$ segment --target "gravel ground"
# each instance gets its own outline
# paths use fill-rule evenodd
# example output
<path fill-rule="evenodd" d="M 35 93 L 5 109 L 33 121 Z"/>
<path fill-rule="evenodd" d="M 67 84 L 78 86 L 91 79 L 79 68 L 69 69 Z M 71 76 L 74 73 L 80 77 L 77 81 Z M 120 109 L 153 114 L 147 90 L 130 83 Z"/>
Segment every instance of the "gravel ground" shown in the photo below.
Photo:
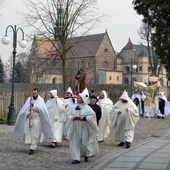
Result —
<path fill-rule="evenodd" d="M 51 170 L 56 169 L 63 170 L 67 169 L 72 170 L 85 169 L 89 169 L 93 167 L 102 161 L 106 159 L 110 155 L 117 154 L 127 149 L 125 148 L 119 147 L 113 142 L 111 138 L 109 138 L 104 142 L 99 144 L 100 153 L 97 155 L 91 158 L 87 164 L 83 159 L 81 163 L 77 165 L 72 165 L 71 162 L 72 161 L 69 154 L 69 141 L 65 140 L 55 149 L 49 148 L 47 144 L 40 144 L 36 153 L 32 156 L 28 155 L 29 146 L 26 145 L 22 142 L 20 137 L 16 137 L 10 133 L 8 134 L 0 134 L 0 170 L 16 170 L 20 169 L 29 170 L 47 170 L 45 169 Z M 132 144 L 132 147 L 149 139 L 149 138 L 153 138 L 160 137 L 164 133 L 170 130 L 170 116 L 164 119 L 157 119 L 156 117 L 152 118 L 141 118 L 138 123 L 136 127 L 134 140 Z"/>

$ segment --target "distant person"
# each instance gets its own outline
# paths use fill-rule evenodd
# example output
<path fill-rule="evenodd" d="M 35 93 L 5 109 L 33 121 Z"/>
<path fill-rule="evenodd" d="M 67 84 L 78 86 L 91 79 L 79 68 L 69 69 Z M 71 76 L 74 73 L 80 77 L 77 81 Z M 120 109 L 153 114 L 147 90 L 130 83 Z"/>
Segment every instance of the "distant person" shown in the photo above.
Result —
<path fill-rule="evenodd" d="M 149 93 L 145 96 L 147 97 L 144 99 L 145 108 L 144 117 L 145 117 L 149 118 L 154 116 L 155 113 L 154 113 L 152 104 L 153 100 L 150 94 Z"/>
<path fill-rule="evenodd" d="M 134 93 L 131 98 L 131 99 L 135 104 L 138 108 L 139 110 L 139 115 L 142 117 L 141 113 L 142 115 L 141 108 L 141 97 L 137 89 L 135 89 Z"/>
<path fill-rule="evenodd" d="M 167 101 L 167 99 L 164 94 L 164 92 L 160 92 L 159 101 L 159 106 L 158 119 L 162 118 L 163 120 L 165 116 L 165 105 Z"/>
<path fill-rule="evenodd" d="M 109 127 L 110 123 L 110 112 L 113 106 L 113 102 L 107 97 L 107 94 L 105 90 L 104 90 L 100 92 L 97 104 L 101 107 L 101 113 L 102 115 L 100 120 L 99 121 L 99 135 L 98 140 L 99 142 L 103 142 L 109 135 L 110 131 Z"/>
<path fill-rule="evenodd" d="M 159 99 L 160 93 L 159 90 L 154 98 L 154 103 L 155 113 L 157 116 L 158 118 L 159 110 Z"/>
<path fill-rule="evenodd" d="M 140 110 L 140 116 L 143 117 L 145 110 L 145 106 L 144 101 L 146 97 L 146 96 L 143 92 L 142 90 L 139 94 L 140 96 L 140 100 L 141 104 L 140 107 L 141 105 Z"/>
<path fill-rule="evenodd" d="M 30 148 L 29 155 L 33 155 L 37 148 L 38 142 L 39 142 L 41 129 L 45 137 L 50 141 L 54 143 L 56 142 L 56 141 L 52 128 L 50 120 L 47 109 L 45 103 L 43 99 L 38 93 L 38 89 L 36 88 L 34 88 L 32 92 L 32 96 L 28 98 L 24 105 L 21 109 L 17 117 L 15 126 L 14 130 L 14 134 L 20 134 L 23 136 L 23 140 L 24 140 L 26 144 L 30 144 Z"/>
<path fill-rule="evenodd" d="M 119 142 L 118 146 L 125 146 L 127 149 L 130 148 L 132 142 L 134 138 L 135 127 L 139 119 L 139 111 L 137 107 L 134 103 L 128 96 L 127 92 L 125 90 L 122 95 L 120 97 L 118 102 L 114 105 L 112 110 L 111 111 L 111 121 L 110 125 L 111 129 L 111 134 L 110 134 L 114 141 Z"/>

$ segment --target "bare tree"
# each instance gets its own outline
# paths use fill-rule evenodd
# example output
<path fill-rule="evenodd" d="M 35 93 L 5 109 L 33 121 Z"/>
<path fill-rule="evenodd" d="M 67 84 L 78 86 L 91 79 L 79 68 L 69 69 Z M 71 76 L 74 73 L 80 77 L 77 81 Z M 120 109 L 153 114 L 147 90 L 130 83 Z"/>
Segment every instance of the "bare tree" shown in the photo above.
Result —
<path fill-rule="evenodd" d="M 2 8 L 4 6 L 5 0 L 0 0 L 0 8 Z"/>
<path fill-rule="evenodd" d="M 0 0 L 0 9 L 4 7 L 5 5 L 5 0 Z M 0 15 L 1 17 L 1 12 Z"/>
<path fill-rule="evenodd" d="M 153 29 L 147 24 L 143 23 L 139 31 L 138 32 L 139 36 L 140 34 L 141 39 L 146 41 L 147 45 L 148 54 L 149 56 L 148 55 L 149 65 L 149 71 L 151 71 L 152 75 L 159 76 L 161 68 L 162 68 L 162 64 L 160 62 L 159 58 L 155 53 L 154 47 L 153 47 L 152 43 L 151 39 L 152 41 L 152 34 L 154 33 L 154 29 Z"/>
<path fill-rule="evenodd" d="M 82 36 L 86 34 L 93 28 L 102 20 L 105 15 L 100 13 L 97 4 L 97 0 L 46 0 L 45 3 L 41 1 L 35 2 L 32 0 L 25 0 L 25 2 L 28 12 L 24 14 L 26 23 L 29 26 L 33 27 L 33 32 L 42 37 L 44 37 L 53 44 L 53 54 L 49 57 L 47 57 L 47 62 L 48 68 L 51 63 L 55 63 L 52 61 L 59 57 L 60 57 L 62 61 L 63 75 L 63 89 L 65 92 L 66 88 L 67 79 L 66 64 L 67 59 L 66 57 L 69 51 L 74 45 L 69 43 L 67 38 L 71 38 L 77 36 Z"/>

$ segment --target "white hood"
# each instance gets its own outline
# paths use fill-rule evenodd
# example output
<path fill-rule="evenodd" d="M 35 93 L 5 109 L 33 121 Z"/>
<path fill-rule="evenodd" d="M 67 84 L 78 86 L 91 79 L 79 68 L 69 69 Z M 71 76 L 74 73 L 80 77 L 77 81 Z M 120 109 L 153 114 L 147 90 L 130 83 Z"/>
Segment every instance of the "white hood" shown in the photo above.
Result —
<path fill-rule="evenodd" d="M 72 94 L 73 96 L 73 92 L 71 88 L 72 87 L 69 87 L 66 92 L 68 92 Z"/>
<path fill-rule="evenodd" d="M 122 95 L 121 95 L 119 99 L 123 99 L 129 101 L 130 99 L 127 92 L 125 91 L 127 90 L 125 90 Z"/>
<path fill-rule="evenodd" d="M 51 90 L 50 92 L 56 99 L 57 97 L 57 90 Z"/>

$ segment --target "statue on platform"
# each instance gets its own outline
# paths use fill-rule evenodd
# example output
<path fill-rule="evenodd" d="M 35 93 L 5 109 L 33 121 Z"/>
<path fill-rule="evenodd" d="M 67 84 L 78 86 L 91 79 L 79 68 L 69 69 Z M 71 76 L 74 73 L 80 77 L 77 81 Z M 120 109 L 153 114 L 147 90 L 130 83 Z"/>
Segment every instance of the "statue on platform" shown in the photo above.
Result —
<path fill-rule="evenodd" d="M 75 77 L 76 81 L 77 79 L 76 92 L 77 94 L 82 93 L 85 88 L 85 84 L 86 74 L 84 70 L 80 68 L 79 68 Z"/>

